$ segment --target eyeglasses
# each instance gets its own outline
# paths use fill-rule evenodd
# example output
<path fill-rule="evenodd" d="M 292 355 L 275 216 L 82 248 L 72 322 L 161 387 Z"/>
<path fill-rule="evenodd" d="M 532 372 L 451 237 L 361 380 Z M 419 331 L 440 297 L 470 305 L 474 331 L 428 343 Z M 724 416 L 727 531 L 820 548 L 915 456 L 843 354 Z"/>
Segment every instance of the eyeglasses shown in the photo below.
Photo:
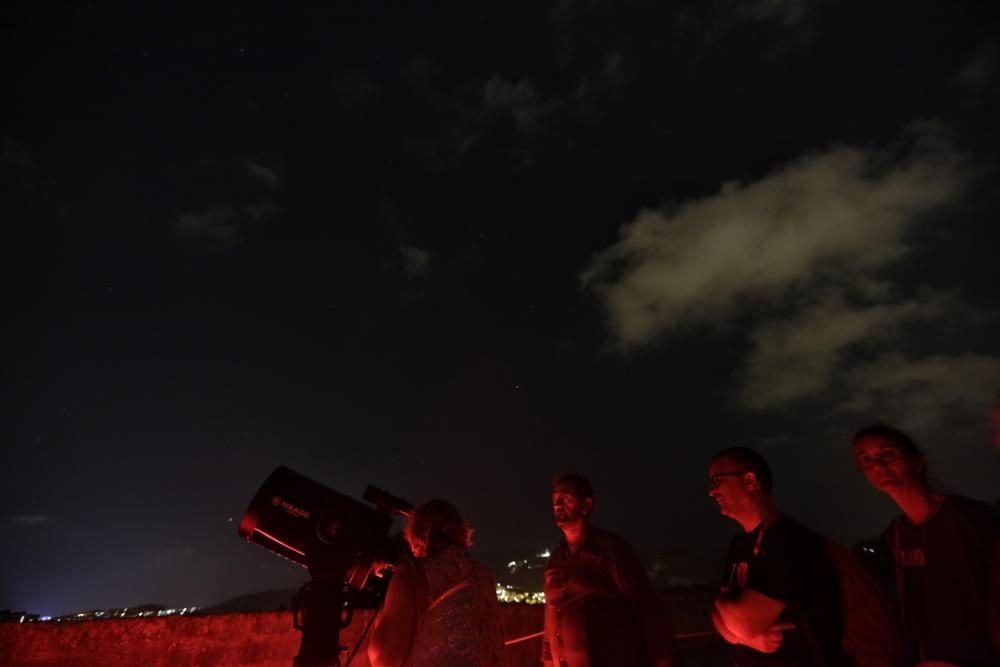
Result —
<path fill-rule="evenodd" d="M 730 472 L 718 473 L 710 476 L 708 480 L 708 486 L 710 490 L 714 490 L 720 486 L 724 477 L 737 476 L 741 476 L 746 474 L 746 471 L 734 471 Z"/>

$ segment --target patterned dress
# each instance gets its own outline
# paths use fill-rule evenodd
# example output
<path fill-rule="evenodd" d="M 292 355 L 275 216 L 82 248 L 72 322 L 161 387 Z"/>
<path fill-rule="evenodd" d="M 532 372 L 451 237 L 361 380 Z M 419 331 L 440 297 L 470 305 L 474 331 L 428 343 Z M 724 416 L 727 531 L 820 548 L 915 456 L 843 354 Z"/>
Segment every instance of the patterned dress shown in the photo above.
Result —
<path fill-rule="evenodd" d="M 415 560 L 414 575 L 426 585 L 425 610 L 419 617 L 416 636 L 410 653 L 405 663 L 405 667 L 500 667 L 504 665 L 504 641 L 494 580 L 486 565 L 469 557 L 463 550 L 451 549 L 443 553 Z"/>

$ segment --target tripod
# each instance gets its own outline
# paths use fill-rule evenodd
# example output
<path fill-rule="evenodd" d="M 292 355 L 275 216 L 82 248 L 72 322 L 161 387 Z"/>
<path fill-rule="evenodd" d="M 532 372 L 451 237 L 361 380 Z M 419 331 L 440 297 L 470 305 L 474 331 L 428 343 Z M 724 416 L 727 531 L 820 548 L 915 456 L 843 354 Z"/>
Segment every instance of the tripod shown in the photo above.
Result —
<path fill-rule="evenodd" d="M 345 582 L 345 578 L 325 575 L 305 583 L 293 600 L 294 615 L 293 619 L 294 627 L 302 633 L 299 651 L 293 662 L 293 667 L 341 667 L 341 656 L 349 648 L 340 644 L 340 632 L 350 626 L 353 619 L 354 592 Z"/>

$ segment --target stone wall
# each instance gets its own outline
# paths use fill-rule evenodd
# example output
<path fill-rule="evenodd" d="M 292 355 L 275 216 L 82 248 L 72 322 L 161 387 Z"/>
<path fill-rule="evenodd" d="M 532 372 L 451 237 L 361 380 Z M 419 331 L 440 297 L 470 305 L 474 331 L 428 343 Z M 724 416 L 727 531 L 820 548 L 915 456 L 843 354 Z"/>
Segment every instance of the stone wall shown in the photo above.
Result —
<path fill-rule="evenodd" d="M 23 667 L 198 667 L 206 666 L 255 667 L 289 667 L 298 650 L 300 634 L 293 628 L 290 611 L 193 616 L 34 623 L 0 623 L 0 665 Z M 687 667 L 721 664 L 719 638 L 703 634 L 707 629 L 707 606 L 712 598 L 710 590 L 673 591 L 666 597 Z M 542 629 L 542 606 L 503 605 L 504 634 L 509 638 L 525 636 Z M 537 665 L 541 641 L 537 638 L 507 647 L 508 667 Z M 357 611 L 351 626 L 341 633 L 341 643 L 352 647 L 370 618 L 370 611 Z M 370 667 L 363 646 L 351 667 Z"/>

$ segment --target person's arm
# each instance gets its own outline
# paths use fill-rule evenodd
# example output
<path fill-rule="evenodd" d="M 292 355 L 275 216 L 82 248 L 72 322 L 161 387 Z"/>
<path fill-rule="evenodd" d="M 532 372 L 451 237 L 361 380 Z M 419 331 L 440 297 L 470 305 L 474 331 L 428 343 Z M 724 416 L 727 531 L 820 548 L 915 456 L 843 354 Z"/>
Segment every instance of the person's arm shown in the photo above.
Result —
<path fill-rule="evenodd" d="M 731 631 L 725 624 L 717 608 L 713 605 L 711 612 L 711 620 L 716 630 L 728 644 L 739 644 L 743 643 L 740 637 Z"/>
<path fill-rule="evenodd" d="M 769 630 L 777 621 L 779 617 L 786 607 L 785 603 L 748 588 L 737 594 L 720 594 L 716 599 L 715 608 L 726 627 L 732 632 L 740 637 L 749 638 L 758 636 Z"/>
<path fill-rule="evenodd" d="M 670 667 L 676 660 L 677 654 L 670 622 L 665 610 L 643 567 L 638 554 L 630 544 L 621 539 L 617 539 L 612 543 L 610 568 L 612 577 L 622 594 L 630 603 L 639 622 L 650 662 L 656 667 Z"/>
<path fill-rule="evenodd" d="M 734 630 L 727 626 L 718 608 L 719 597 L 716 602 L 712 609 L 711 616 L 713 624 L 724 640 L 731 644 L 742 644 L 764 653 L 771 653 L 778 650 L 783 642 L 785 631 L 794 629 L 795 624 L 791 622 L 776 622 L 770 626 L 763 632 L 755 635 L 743 636 L 737 634 Z M 722 592 L 720 597 L 724 597 L 728 593 Z"/>
<path fill-rule="evenodd" d="M 757 535 L 758 545 L 755 549 L 756 553 L 749 562 L 744 585 L 737 591 L 723 591 L 716 599 L 715 606 L 724 624 L 733 634 L 746 639 L 756 639 L 773 628 L 797 592 L 815 583 L 817 563 L 826 561 L 820 538 L 794 520 L 779 518 L 762 527 L 765 532 Z"/>
<path fill-rule="evenodd" d="M 413 641 L 418 614 L 417 603 L 415 596 L 415 575 L 412 564 L 407 560 L 403 560 L 397 567 L 390 582 L 384 604 L 372 632 L 368 647 L 368 657 L 373 667 L 394 667 L 402 664 L 408 654 Z"/>
<path fill-rule="evenodd" d="M 542 663 L 547 667 L 553 664 L 553 659 L 551 654 L 551 650 L 547 636 L 548 635 L 543 635 L 541 658 Z"/>
<path fill-rule="evenodd" d="M 551 628 L 549 626 L 551 619 L 551 615 L 548 608 L 550 591 L 546 589 L 546 604 L 543 613 L 543 629 L 541 653 L 541 661 L 544 667 L 552 667 L 554 663 L 549 637 Z M 548 577 L 546 577 L 546 586 L 548 581 Z"/>

